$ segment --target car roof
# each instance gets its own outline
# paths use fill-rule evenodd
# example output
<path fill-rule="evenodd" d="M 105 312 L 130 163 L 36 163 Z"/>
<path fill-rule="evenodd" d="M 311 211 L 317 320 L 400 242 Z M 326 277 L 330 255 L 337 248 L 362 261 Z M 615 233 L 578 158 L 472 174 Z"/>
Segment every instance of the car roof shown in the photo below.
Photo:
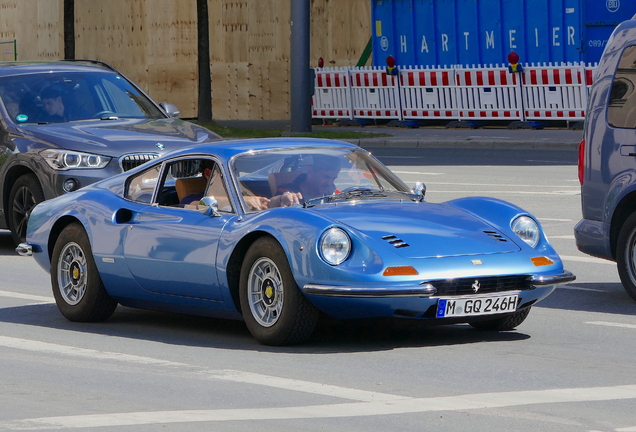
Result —
<path fill-rule="evenodd" d="M 48 72 L 82 72 L 84 73 L 93 71 L 98 72 L 116 72 L 113 68 L 106 64 L 98 61 L 84 60 L 62 60 L 58 61 L 43 61 L 21 62 L 0 62 L 0 76 L 10 76 Z"/>
<path fill-rule="evenodd" d="M 280 150 L 305 148 L 329 148 L 342 147 L 354 149 L 360 148 L 356 145 L 336 140 L 312 138 L 284 137 L 282 138 L 272 138 L 250 139 L 219 141 L 208 144 L 202 144 L 174 151 L 166 155 L 169 158 L 190 155 L 210 154 L 215 155 L 224 160 L 228 160 L 236 155 L 252 151 L 257 152 L 267 150 Z"/>

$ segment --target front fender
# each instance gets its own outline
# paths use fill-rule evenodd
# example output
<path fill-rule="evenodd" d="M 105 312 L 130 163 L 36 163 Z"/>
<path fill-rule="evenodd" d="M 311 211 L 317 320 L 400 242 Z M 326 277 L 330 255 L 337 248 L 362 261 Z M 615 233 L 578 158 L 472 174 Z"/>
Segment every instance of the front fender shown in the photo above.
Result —
<path fill-rule="evenodd" d="M 469 197 L 446 202 L 446 204 L 459 208 L 482 220 L 508 236 L 511 239 L 521 248 L 527 251 L 546 256 L 553 260 L 560 262 L 560 258 L 550 244 L 540 223 L 533 215 L 519 207 L 509 202 L 494 198 L 482 197 Z M 523 215 L 531 217 L 537 222 L 541 233 L 539 242 L 534 249 L 529 246 L 515 234 L 511 227 L 511 222 L 516 218 Z"/>

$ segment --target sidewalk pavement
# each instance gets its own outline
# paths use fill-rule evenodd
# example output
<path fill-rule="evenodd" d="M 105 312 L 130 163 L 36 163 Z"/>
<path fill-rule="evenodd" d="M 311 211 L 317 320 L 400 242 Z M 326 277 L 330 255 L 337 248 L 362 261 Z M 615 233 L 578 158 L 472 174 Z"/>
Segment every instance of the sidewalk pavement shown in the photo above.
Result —
<path fill-rule="evenodd" d="M 583 131 L 562 128 L 530 129 L 508 129 L 504 127 L 486 127 L 478 129 L 447 129 L 443 127 L 397 128 L 382 126 L 320 126 L 313 125 L 312 132 L 326 130 L 384 134 L 389 135 L 375 138 L 346 139 L 342 140 L 364 147 L 406 147 L 415 148 L 419 147 L 456 148 L 487 148 L 562 149 L 577 149 L 583 137 Z M 216 121 L 220 125 L 235 127 L 279 129 L 290 129 L 290 120 L 282 121 Z"/>

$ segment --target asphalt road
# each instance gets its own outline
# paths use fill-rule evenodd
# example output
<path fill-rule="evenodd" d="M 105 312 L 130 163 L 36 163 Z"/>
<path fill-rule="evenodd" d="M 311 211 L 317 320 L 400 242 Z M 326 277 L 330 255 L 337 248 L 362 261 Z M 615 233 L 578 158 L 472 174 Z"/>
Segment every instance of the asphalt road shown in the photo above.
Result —
<path fill-rule="evenodd" d="M 572 229 L 580 217 L 579 189 L 576 177 L 576 150 L 433 149 L 429 148 L 377 148 L 372 151 L 411 185 L 420 180 L 427 184 L 427 200 L 437 202 L 470 195 L 494 196 L 516 203 L 536 215 L 568 267 L 579 279 L 559 289 L 533 309 L 526 321 L 515 331 L 503 333 L 478 332 L 468 326 L 428 327 L 412 323 L 360 321 L 322 323 L 313 341 L 298 347 L 270 348 L 255 343 L 242 323 L 120 308 L 110 320 L 96 325 L 66 322 L 53 304 L 48 275 L 31 260 L 14 255 L 9 232 L 0 232 L 0 430 L 235 431 L 253 430 L 356 431 L 428 430 L 441 431 L 478 430 L 501 431 L 636 431 L 636 368 L 635 364 L 636 304 L 622 290 L 614 264 L 579 254 L 574 244 Z"/>

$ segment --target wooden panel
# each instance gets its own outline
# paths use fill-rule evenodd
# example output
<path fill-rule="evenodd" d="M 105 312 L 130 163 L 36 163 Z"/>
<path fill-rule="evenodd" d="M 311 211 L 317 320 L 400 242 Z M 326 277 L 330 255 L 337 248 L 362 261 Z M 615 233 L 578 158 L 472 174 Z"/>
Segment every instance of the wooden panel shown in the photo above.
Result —
<path fill-rule="evenodd" d="M 225 63 L 214 63 L 211 65 L 212 83 L 212 105 L 213 117 L 216 119 L 231 119 L 231 96 L 230 79 L 231 69 L 229 64 Z"/>
<path fill-rule="evenodd" d="M 111 0 L 100 2 L 89 0 L 75 0 L 76 57 L 100 60 L 112 65 L 136 83 L 158 101 L 168 101 L 177 105 L 185 117 L 196 116 L 197 92 L 197 43 L 196 0 Z M 213 107 L 213 117 L 219 119 L 289 119 L 290 0 L 208 0 L 210 23 L 210 48 Z M 355 66 L 370 37 L 370 0 L 311 0 L 311 65 L 315 66 L 319 57 L 324 57 L 327 66 Z M 63 57 L 63 0 L 0 0 L 0 41 L 18 39 L 18 60 L 57 59 Z M 0 44 L 0 55 L 4 52 Z"/>
<path fill-rule="evenodd" d="M 148 68 L 148 76 L 149 94 L 156 102 L 169 102 L 174 104 L 180 109 L 181 113 L 180 117 L 191 118 L 196 117 L 197 90 L 197 86 L 192 84 L 197 82 L 197 64 L 192 62 L 186 63 L 151 64 Z"/>
<path fill-rule="evenodd" d="M 76 21 L 76 58 L 96 59 L 107 63 L 127 74 L 125 66 L 148 64 L 147 47 L 148 32 L 146 24 L 146 0 L 109 0 L 108 2 L 76 1 L 75 11 Z"/>
<path fill-rule="evenodd" d="M 0 61 L 12 61 L 15 59 L 14 52 L 14 47 L 11 42 L 16 38 L 16 29 L 14 23 L 18 21 L 18 15 L 17 0 L 0 0 L 0 43 Z"/>
<path fill-rule="evenodd" d="M 147 62 L 152 63 L 163 64 L 171 62 L 177 63 L 197 61 L 197 29 L 196 0 L 184 1 L 164 0 L 150 0 L 146 3 L 147 7 L 146 25 L 147 31 Z"/>
<path fill-rule="evenodd" d="M 370 2 L 359 0 L 342 1 L 314 0 L 312 4 L 311 49 L 311 64 L 316 67 L 318 58 L 323 57 L 326 66 L 355 66 L 371 36 L 370 22 L 371 18 Z"/>

